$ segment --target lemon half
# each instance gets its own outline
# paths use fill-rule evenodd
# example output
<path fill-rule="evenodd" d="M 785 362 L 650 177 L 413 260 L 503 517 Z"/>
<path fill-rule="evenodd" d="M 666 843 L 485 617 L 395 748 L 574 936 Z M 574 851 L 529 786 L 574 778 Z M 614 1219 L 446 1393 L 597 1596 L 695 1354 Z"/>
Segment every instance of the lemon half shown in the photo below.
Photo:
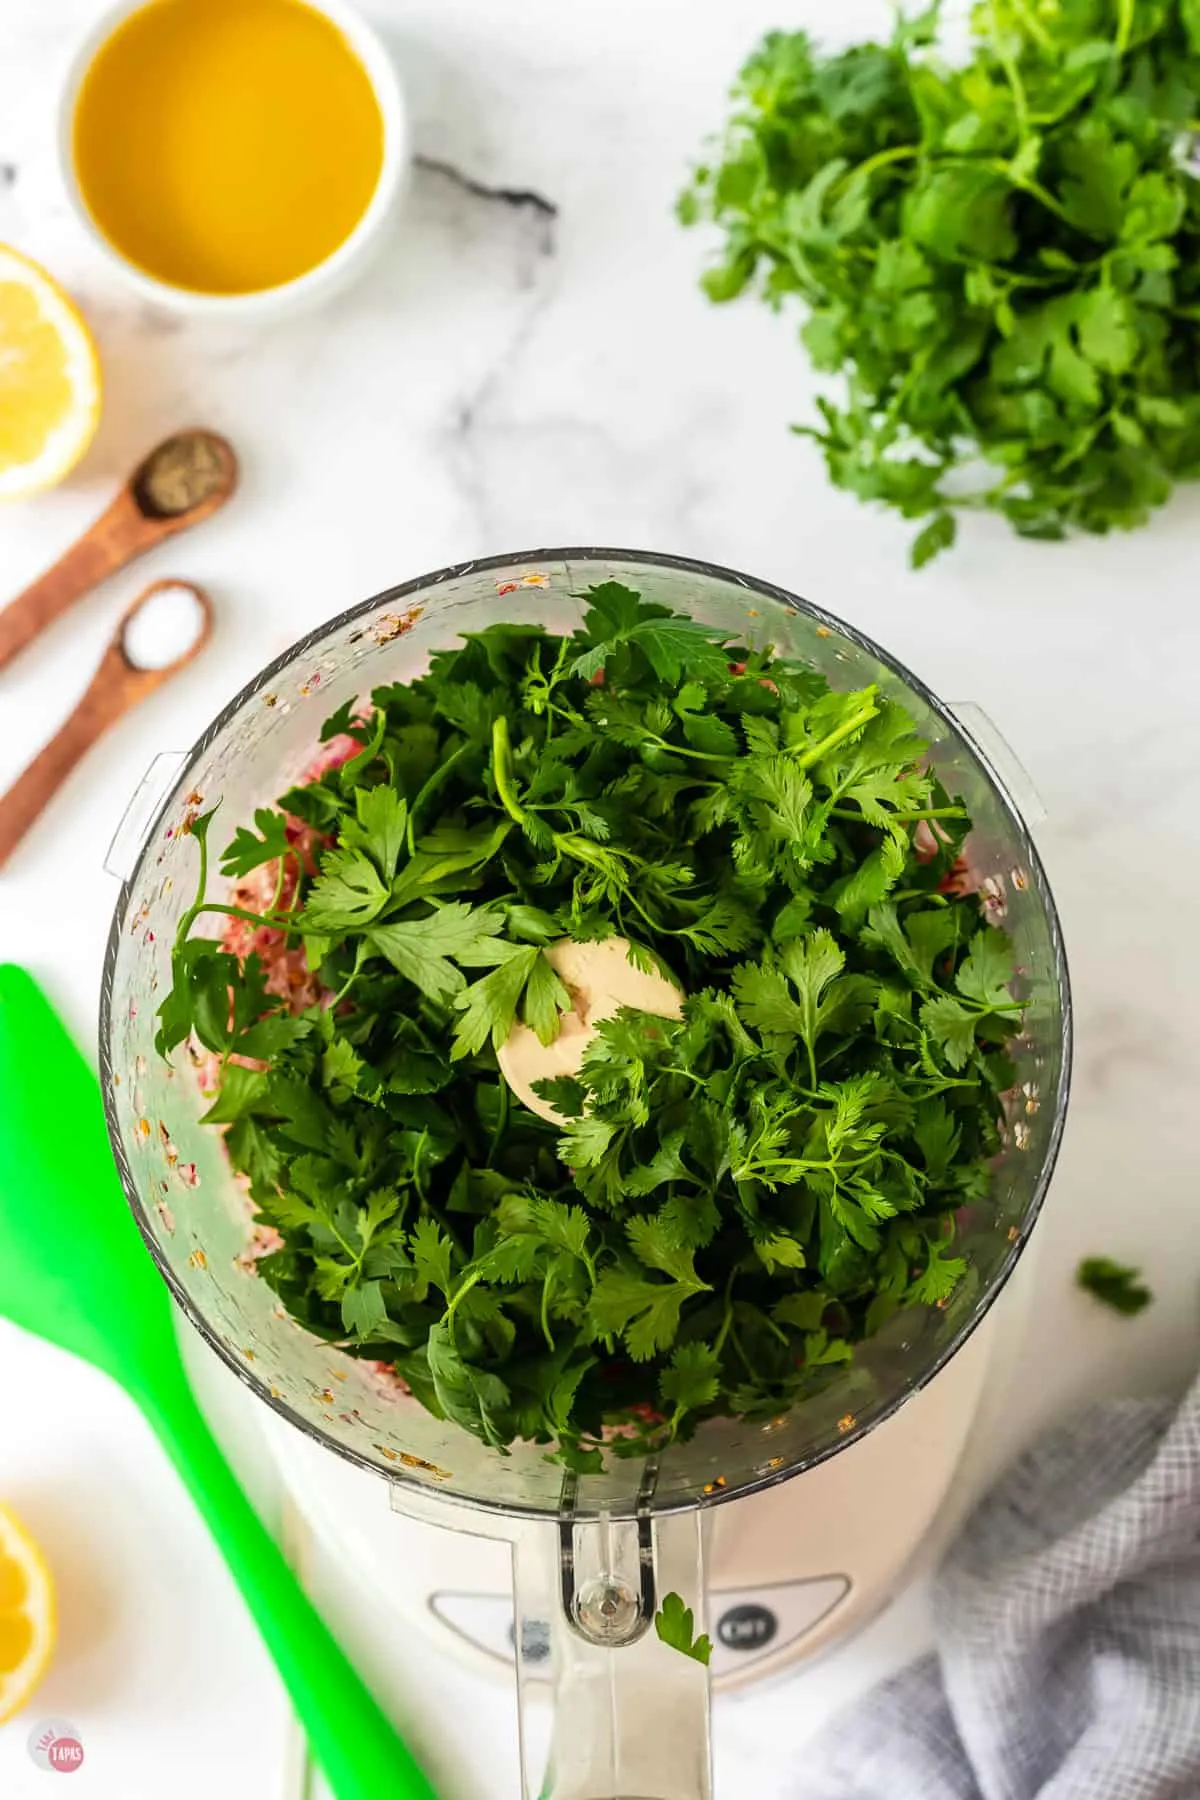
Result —
<path fill-rule="evenodd" d="M 0 1725 L 21 1709 L 39 1683 L 49 1663 L 56 1637 L 56 1614 L 53 1579 L 42 1552 L 14 1514 L 0 1504 Z"/>
<path fill-rule="evenodd" d="M 101 381 L 99 360 L 90 330 L 74 303 L 43 269 L 10 248 L 0 245 L 0 499 L 19 498 L 60 481 L 84 454 L 95 433 L 100 411 Z"/>

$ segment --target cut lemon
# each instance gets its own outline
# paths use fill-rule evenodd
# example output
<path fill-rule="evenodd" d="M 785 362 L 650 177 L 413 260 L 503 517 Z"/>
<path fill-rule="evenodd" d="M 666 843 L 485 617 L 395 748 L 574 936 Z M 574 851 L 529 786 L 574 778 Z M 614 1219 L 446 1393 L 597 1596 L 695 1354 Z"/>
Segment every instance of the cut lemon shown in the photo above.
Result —
<path fill-rule="evenodd" d="M 0 499 L 19 498 L 60 481 L 79 460 L 92 440 L 99 418 L 101 379 L 96 347 L 86 322 L 63 290 L 38 265 L 0 244 Z"/>
<path fill-rule="evenodd" d="M 54 1587 L 51 1574 L 42 1552 L 15 1516 L 0 1505 L 0 1725 L 24 1705 L 45 1673 L 54 1645 L 56 1630 Z"/>

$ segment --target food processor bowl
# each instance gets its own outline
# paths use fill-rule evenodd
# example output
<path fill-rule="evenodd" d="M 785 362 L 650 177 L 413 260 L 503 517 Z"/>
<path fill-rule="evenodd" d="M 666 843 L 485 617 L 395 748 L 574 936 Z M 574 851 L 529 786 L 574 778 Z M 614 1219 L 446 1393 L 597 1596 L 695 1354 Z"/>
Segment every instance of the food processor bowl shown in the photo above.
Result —
<path fill-rule="evenodd" d="M 1071 1060 L 1069 987 L 1059 925 L 1043 869 L 1013 797 L 971 732 L 914 676 L 854 628 L 781 589 L 705 563 L 618 550 L 560 548 L 470 562 L 413 580 L 340 614 L 274 662 L 226 707 L 180 764 L 119 895 L 103 973 L 101 1072 L 113 1150 L 137 1221 L 174 1295 L 204 1338 L 262 1400 L 322 1444 L 393 1483 L 397 1505 L 446 1519 L 454 1507 L 545 1523 L 545 1532 L 522 1533 L 516 1563 L 518 1621 L 551 1618 L 560 1712 L 549 1766 L 527 1790 L 554 1800 L 698 1800 L 708 1792 L 705 1669 L 656 1640 L 650 1621 L 661 1594 L 676 1590 L 702 1618 L 702 1509 L 781 1481 L 852 1445 L 937 1374 L 987 1311 L 1017 1260 L 1044 1198 L 1063 1127 Z M 837 689 L 874 684 L 913 715 L 936 774 L 972 813 L 969 862 L 983 910 L 1011 934 L 1025 1014 L 1021 1035 L 1009 1046 L 1018 1074 L 988 1199 L 959 1214 L 956 1247 L 969 1269 L 944 1306 L 895 1313 L 813 1397 L 766 1424 L 715 1419 L 657 1458 L 610 1460 L 604 1475 L 574 1476 L 547 1459 L 545 1447 L 521 1442 L 503 1455 L 425 1411 L 382 1371 L 319 1340 L 290 1318 L 253 1267 L 251 1214 L 216 1130 L 198 1123 L 207 1105 L 183 1047 L 167 1065 L 154 1052 L 157 1007 L 171 985 L 170 957 L 177 927 L 195 892 L 198 852 L 187 821 L 218 803 L 221 842 L 299 777 L 312 759 L 323 720 L 344 702 L 421 674 L 431 653 L 496 620 L 536 623 L 565 634 L 581 620 L 589 585 L 619 580 L 656 602 L 818 670 Z"/>

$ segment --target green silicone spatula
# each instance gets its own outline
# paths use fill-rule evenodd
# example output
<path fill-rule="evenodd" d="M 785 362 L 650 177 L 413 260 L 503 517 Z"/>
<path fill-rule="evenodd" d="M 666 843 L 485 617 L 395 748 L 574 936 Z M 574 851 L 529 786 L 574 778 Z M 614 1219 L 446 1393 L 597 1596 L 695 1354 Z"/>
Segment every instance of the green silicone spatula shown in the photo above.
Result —
<path fill-rule="evenodd" d="M 174 1329 L 172 1303 L 130 1213 L 112 1160 L 97 1080 L 31 977 L 14 965 L 0 965 L 0 1316 L 93 1363 L 125 1387 L 153 1426 L 206 1520 L 269 1649 L 337 1800 L 434 1800 L 434 1790 L 300 1588 L 275 1543 L 251 1507 L 202 1417 L 185 1375 Z"/>

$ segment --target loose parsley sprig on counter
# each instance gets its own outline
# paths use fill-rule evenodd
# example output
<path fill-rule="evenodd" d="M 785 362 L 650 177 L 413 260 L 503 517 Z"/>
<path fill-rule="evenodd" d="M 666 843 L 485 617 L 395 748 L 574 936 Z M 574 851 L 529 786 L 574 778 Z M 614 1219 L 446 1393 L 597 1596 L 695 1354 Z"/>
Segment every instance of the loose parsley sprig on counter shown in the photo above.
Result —
<path fill-rule="evenodd" d="M 293 789 L 236 831 L 220 862 L 240 882 L 263 866 L 270 900 L 259 912 L 208 896 L 211 812 L 193 824 L 201 861 L 196 902 L 182 919 L 158 1042 L 164 1056 L 192 1038 L 217 1059 L 211 1110 L 259 1215 L 284 1242 L 258 1266 L 293 1316 L 322 1338 L 393 1366 L 422 1403 L 498 1449 L 531 1438 L 579 1470 L 688 1436 L 712 1415 L 771 1416 L 822 1383 L 896 1308 L 944 1303 L 965 1272 L 953 1249 L 957 1209 L 986 1196 L 1013 1070 L 1003 1046 L 1021 1023 L 1009 944 L 951 877 L 970 823 L 923 761 L 924 747 L 905 711 L 872 687 L 840 694 L 806 666 L 743 646 L 610 582 L 589 591 L 583 624 L 569 637 L 500 623 L 433 655 L 426 675 L 342 707 L 323 729 L 358 744 L 348 761 Z M 578 1076 L 542 1086 L 561 1128 L 525 1109 L 500 1077 L 495 1053 L 519 1018 L 550 1043 L 572 999 L 542 951 L 552 941 L 619 934 L 688 996 L 678 1021 L 626 1010 L 599 1026 Z M 271 993 L 260 956 L 239 957 L 197 930 L 211 914 L 269 928 L 316 973 L 323 999 L 296 1011 Z M 317 851 L 296 847 L 296 820 Z"/>
<path fill-rule="evenodd" d="M 1142 1271 L 1136 1267 L 1119 1264 L 1106 1256 L 1081 1259 L 1076 1271 L 1076 1284 L 1094 1296 L 1100 1303 L 1125 1316 L 1134 1316 L 1152 1303 L 1153 1294 L 1141 1279 Z"/>

